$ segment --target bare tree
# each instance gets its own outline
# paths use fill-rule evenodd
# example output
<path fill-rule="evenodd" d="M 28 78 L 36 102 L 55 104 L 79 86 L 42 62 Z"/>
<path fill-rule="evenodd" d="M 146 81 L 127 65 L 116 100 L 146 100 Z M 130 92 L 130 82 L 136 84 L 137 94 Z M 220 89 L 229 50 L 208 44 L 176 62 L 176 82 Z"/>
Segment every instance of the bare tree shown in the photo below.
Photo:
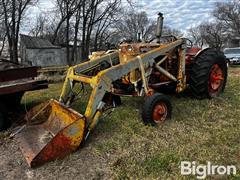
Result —
<path fill-rule="evenodd" d="M 155 38 L 156 34 L 156 22 L 155 20 L 153 21 L 148 18 L 147 13 L 143 11 L 139 13 L 140 12 L 133 12 L 131 11 L 130 13 L 126 13 L 122 18 L 121 22 L 117 24 L 117 28 L 119 32 L 125 39 L 134 41 L 135 43 L 138 39 L 138 33 L 141 36 L 143 41 L 147 41 L 152 39 Z M 183 33 L 180 31 L 175 29 L 168 26 L 164 26 L 163 29 L 163 35 L 172 35 L 178 37 L 182 37 Z"/>
<path fill-rule="evenodd" d="M 146 39 L 149 35 L 151 31 L 150 30 L 152 26 L 152 24 L 148 18 L 147 14 L 144 11 L 139 13 L 137 12 L 128 12 L 123 16 L 121 21 L 117 24 L 117 28 L 122 35 L 125 39 L 135 41 L 135 43 L 138 39 L 138 34 L 140 33 L 143 39 L 146 40 Z"/>
<path fill-rule="evenodd" d="M 205 22 L 194 28 L 193 27 L 189 29 L 189 35 L 193 41 L 194 45 L 195 45 L 201 48 L 204 46 L 202 45 L 206 45 L 210 47 L 220 49 L 223 47 L 225 39 L 226 39 L 225 30 L 224 26 L 220 23 L 214 22 Z"/>
<path fill-rule="evenodd" d="M 106 43 L 114 31 L 108 29 L 113 28 L 113 25 L 117 22 L 119 18 L 120 8 L 119 9 L 121 2 L 120 0 L 115 0 L 111 2 L 107 8 L 107 10 L 99 20 L 94 26 L 93 30 L 94 32 L 94 37 L 93 42 L 94 50 L 96 51 L 99 49 L 103 49 L 105 41 Z M 97 13 L 99 17 L 103 12 L 104 11 L 100 10 Z"/>
<path fill-rule="evenodd" d="M 66 42 L 66 24 L 64 23 L 59 27 L 58 28 L 59 23 L 59 19 L 50 18 L 46 13 L 43 13 L 38 16 L 35 23 L 31 28 L 29 32 L 29 35 L 42 38 L 47 39 L 51 42 L 56 45 L 64 45 Z M 70 29 L 70 35 L 72 34 L 71 27 Z M 56 28 L 57 30 L 58 31 L 56 35 Z"/>
<path fill-rule="evenodd" d="M 213 17 L 214 15 L 215 19 L 213 22 L 209 22 L 203 23 L 196 27 L 193 27 L 189 29 L 189 35 L 197 46 L 201 47 L 204 45 L 208 45 L 208 46 L 220 49 L 224 46 L 224 42 L 228 36 L 240 36 L 240 1 L 236 0 L 232 1 L 224 2 L 220 2 L 216 3 L 216 6 L 213 12 Z"/>
<path fill-rule="evenodd" d="M 188 34 L 193 43 L 193 45 L 197 47 L 202 48 L 204 44 L 204 41 L 201 35 L 201 33 L 199 27 L 199 26 L 195 27 L 191 27 L 188 31 Z"/>
<path fill-rule="evenodd" d="M 2 55 L 2 53 L 5 47 L 6 39 L 7 39 L 7 35 L 5 27 L 3 23 L 4 22 L 0 22 L 0 58 Z"/>
<path fill-rule="evenodd" d="M 205 43 L 210 47 L 220 49 L 223 47 L 224 41 L 225 40 L 224 35 L 224 29 L 222 24 L 220 23 L 213 23 L 207 22 L 209 23 L 204 23 L 200 25 L 199 29 L 200 29 L 201 36 Z"/>
<path fill-rule="evenodd" d="M 217 20 L 221 22 L 221 23 L 225 29 L 226 32 L 228 32 L 233 35 L 237 35 L 240 36 L 240 1 L 238 0 L 232 0 L 234 1 L 222 2 L 216 3 L 216 7 L 214 11 L 213 10 L 213 15 Z"/>
<path fill-rule="evenodd" d="M 65 29 L 66 34 L 65 35 L 66 39 L 65 43 L 67 51 L 66 56 L 67 61 L 71 66 L 70 55 L 69 43 L 70 39 L 70 23 L 71 19 L 76 12 L 76 11 L 80 9 L 85 0 L 56 0 L 57 14 L 59 11 L 60 15 L 60 18 L 55 30 L 54 33 L 52 41 L 55 44 L 60 31 L 63 26 Z M 76 24 L 80 22 L 75 22 Z M 78 31 L 76 28 L 74 29 Z"/>
<path fill-rule="evenodd" d="M 64 44 L 69 47 L 69 41 L 73 41 L 73 45 L 71 57 L 69 57 L 69 49 L 67 55 L 69 65 L 73 62 L 77 49 L 78 42 L 81 42 L 81 53 L 82 59 L 87 59 L 91 47 L 97 50 L 110 39 L 112 35 L 116 32 L 113 26 L 119 18 L 120 11 L 122 0 L 60 0 L 56 0 L 56 6 L 55 17 L 60 17 L 54 19 L 50 21 L 46 19 L 45 15 L 38 17 L 37 23 L 36 23 L 31 32 L 31 34 L 48 38 L 53 44 Z"/>
<path fill-rule="evenodd" d="M 6 30 L 9 47 L 10 60 L 14 62 L 18 62 L 18 45 L 19 37 L 20 25 L 21 25 L 24 14 L 29 6 L 33 4 L 36 1 L 32 0 L 1 0 L 1 6 L 3 7 L 4 19 L 5 26 Z"/>
<path fill-rule="evenodd" d="M 75 16 L 74 19 L 75 17 L 74 31 L 73 46 L 71 60 L 73 63 L 74 59 L 75 54 L 77 54 L 78 37 L 79 33 L 79 26 L 81 18 L 81 11 L 82 9 L 80 5 L 76 10 Z"/>
<path fill-rule="evenodd" d="M 6 31 L 4 23 L 4 16 L 3 9 L 0 9 L 0 57 L 2 54 L 3 50 L 5 46 L 6 38 Z"/>
<path fill-rule="evenodd" d="M 101 25 L 98 24 L 103 22 L 102 26 L 104 24 L 103 28 L 106 27 L 107 23 L 103 24 L 105 19 L 110 17 L 112 17 L 107 15 L 112 14 L 114 10 L 121 1 L 122 0 L 109 0 L 111 1 L 103 0 L 88 0 L 90 1 L 85 1 L 85 2 L 82 7 L 82 17 L 80 27 L 82 31 L 81 36 L 82 45 L 81 43 L 82 51 L 82 58 L 86 60 L 88 56 L 91 43 L 92 36 L 95 29 L 99 26 L 101 30 Z M 98 36 L 102 33 L 98 33 L 98 35 L 96 36 Z"/>
<path fill-rule="evenodd" d="M 172 28 L 168 26 L 164 26 L 163 29 L 163 35 L 170 35 L 174 36 L 178 38 L 183 37 L 183 32 L 182 32 L 179 30 Z"/>
<path fill-rule="evenodd" d="M 64 23 L 65 23 L 66 30 L 69 29 L 69 24 L 71 18 L 74 14 L 76 10 L 80 5 L 82 1 L 83 0 L 56 0 L 56 16 L 61 17 L 58 20 L 58 22 L 54 32 L 54 36 L 52 42 L 55 43 L 56 43 L 56 38 L 57 40 L 58 33 Z M 76 5 L 77 3 L 77 7 Z M 67 25 L 68 27 L 66 27 Z"/>
<path fill-rule="evenodd" d="M 36 20 L 35 24 L 32 27 L 29 32 L 30 35 L 37 37 L 42 37 L 46 36 L 47 32 L 46 31 L 47 26 L 49 26 L 47 18 L 47 15 L 45 13 L 41 13 L 41 15 L 40 13 L 36 19 Z"/>

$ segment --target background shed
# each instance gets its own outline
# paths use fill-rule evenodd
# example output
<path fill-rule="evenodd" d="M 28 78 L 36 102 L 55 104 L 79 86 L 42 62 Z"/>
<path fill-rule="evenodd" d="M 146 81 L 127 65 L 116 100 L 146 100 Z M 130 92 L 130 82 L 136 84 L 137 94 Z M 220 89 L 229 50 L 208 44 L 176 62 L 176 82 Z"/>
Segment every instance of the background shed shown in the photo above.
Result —
<path fill-rule="evenodd" d="M 20 35 L 20 52 L 21 60 L 23 64 L 29 64 L 35 66 L 47 67 L 50 66 L 64 66 L 68 64 L 66 60 L 65 51 L 59 46 L 55 46 L 49 41 L 45 39 L 38 38 L 25 35 L 21 34 L 23 35 Z"/>

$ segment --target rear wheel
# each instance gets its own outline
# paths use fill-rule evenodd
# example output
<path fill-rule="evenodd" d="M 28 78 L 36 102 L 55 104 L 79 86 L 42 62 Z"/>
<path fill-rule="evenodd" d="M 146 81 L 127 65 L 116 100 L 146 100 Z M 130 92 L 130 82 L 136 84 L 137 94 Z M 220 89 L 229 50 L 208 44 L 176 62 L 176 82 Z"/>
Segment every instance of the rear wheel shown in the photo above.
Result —
<path fill-rule="evenodd" d="M 193 65 L 192 68 L 190 76 L 190 87 L 193 94 L 197 99 L 212 98 L 218 96 L 222 92 L 223 92 L 226 84 L 227 76 L 227 65 L 225 57 L 223 53 L 219 51 L 212 49 L 208 49 L 197 56 Z"/>
<path fill-rule="evenodd" d="M 155 94 L 149 97 L 148 96 L 146 100 L 144 103 L 142 113 L 142 118 L 145 124 L 149 124 L 154 126 L 162 123 L 166 121 L 166 119 L 170 118 L 171 116 L 171 111 L 172 109 L 171 104 L 169 100 L 165 95 L 157 93 L 155 93 Z"/>

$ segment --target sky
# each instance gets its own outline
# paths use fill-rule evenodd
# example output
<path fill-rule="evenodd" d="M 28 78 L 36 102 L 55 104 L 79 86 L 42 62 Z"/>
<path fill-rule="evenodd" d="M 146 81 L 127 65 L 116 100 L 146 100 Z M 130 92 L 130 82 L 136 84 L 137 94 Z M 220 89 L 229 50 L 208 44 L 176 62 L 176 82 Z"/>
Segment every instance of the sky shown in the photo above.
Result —
<path fill-rule="evenodd" d="M 156 14 L 161 11 L 164 15 L 164 24 L 176 29 L 184 31 L 187 31 L 190 27 L 199 25 L 200 23 L 213 20 L 212 14 L 211 14 L 214 8 L 216 2 L 225 2 L 228 0 L 141 0 L 137 2 L 139 2 L 141 9 L 147 12 L 149 17 L 153 19 L 157 17 Z"/>
<path fill-rule="evenodd" d="M 164 15 L 164 24 L 176 29 L 186 32 L 191 27 L 199 25 L 200 23 L 213 20 L 213 18 L 211 14 L 214 8 L 215 2 L 225 2 L 229 0 L 135 0 L 135 4 L 139 4 L 139 11 L 146 11 L 150 19 L 156 20 L 158 12 L 162 12 Z M 34 19 L 38 13 L 42 12 L 46 12 L 54 7 L 53 2 L 55 0 L 39 0 L 39 3 L 37 7 L 30 8 L 29 10 L 31 18 L 29 19 Z"/>

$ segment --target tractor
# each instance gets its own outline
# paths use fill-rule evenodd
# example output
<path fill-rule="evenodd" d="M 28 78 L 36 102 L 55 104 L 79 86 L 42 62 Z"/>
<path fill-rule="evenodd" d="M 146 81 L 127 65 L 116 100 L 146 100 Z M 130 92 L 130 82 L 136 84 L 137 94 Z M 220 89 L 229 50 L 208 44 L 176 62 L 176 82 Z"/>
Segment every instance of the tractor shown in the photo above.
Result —
<path fill-rule="evenodd" d="M 168 97 L 161 92 L 173 92 L 180 93 L 187 89 L 191 90 L 193 96 L 198 99 L 213 98 L 217 96 L 224 91 L 227 78 L 227 66 L 226 59 L 223 53 L 215 49 L 208 48 L 203 50 L 198 48 L 194 48 L 189 40 L 184 38 L 176 38 L 173 36 L 162 36 L 163 19 L 163 14 L 159 13 L 157 24 L 156 37 L 148 42 L 122 42 L 117 50 L 111 50 L 94 55 L 90 60 L 69 68 L 66 77 L 59 100 L 52 99 L 37 106 L 32 108 L 24 117 L 28 122 L 16 136 L 22 151 L 30 167 L 34 167 L 58 158 L 62 158 L 72 152 L 77 150 L 80 145 L 87 139 L 97 124 L 102 114 L 107 110 L 109 106 L 115 107 L 121 104 L 121 96 L 140 96 L 145 98 L 142 110 L 142 118 L 144 123 L 155 126 L 164 123 L 167 119 L 171 117 L 171 103 Z M 70 107 L 75 100 L 84 96 L 86 84 L 92 89 L 88 103 L 84 114 L 81 114 Z M 76 92 L 74 87 L 78 87 L 78 92 Z"/>

